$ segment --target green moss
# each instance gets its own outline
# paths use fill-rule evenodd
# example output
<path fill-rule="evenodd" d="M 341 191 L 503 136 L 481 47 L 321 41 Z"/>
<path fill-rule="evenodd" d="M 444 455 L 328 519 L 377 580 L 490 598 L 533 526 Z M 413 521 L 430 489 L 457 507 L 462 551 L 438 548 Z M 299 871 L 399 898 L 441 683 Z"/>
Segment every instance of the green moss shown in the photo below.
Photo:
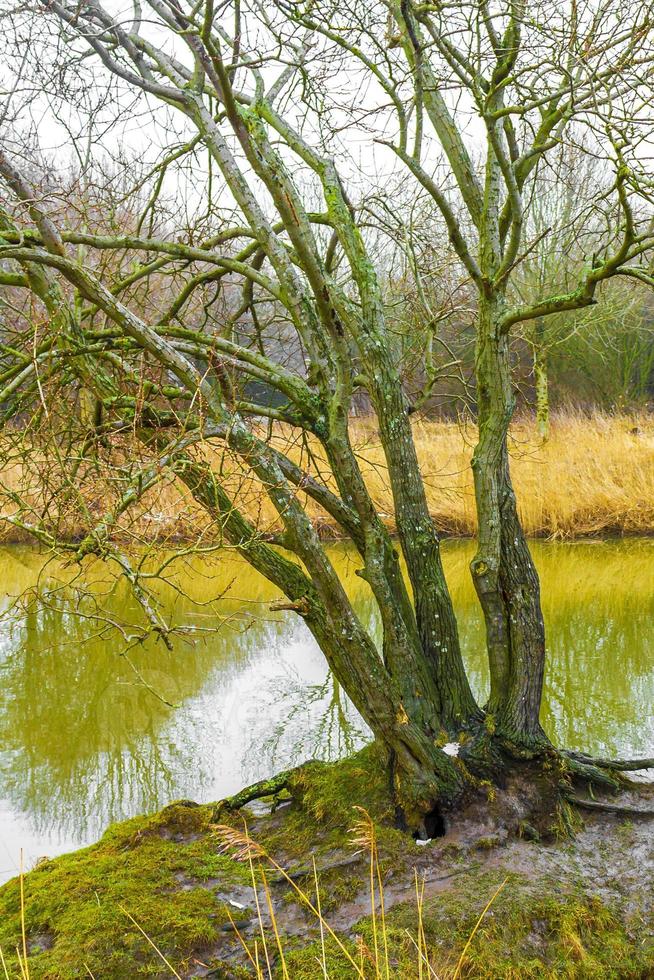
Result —
<path fill-rule="evenodd" d="M 475 843 L 475 848 L 479 850 L 491 850 L 501 845 L 502 841 L 499 835 L 490 835 L 492 836 L 479 837 Z"/>
<path fill-rule="evenodd" d="M 392 817 L 394 809 L 390 794 L 388 776 L 381 748 L 372 743 L 353 755 L 335 764 L 310 764 L 297 772 L 290 787 L 294 796 L 300 799 L 304 808 L 320 823 L 347 828 L 352 826 L 354 820 L 353 803 L 366 809 L 377 822 L 389 821 Z"/>
<path fill-rule="evenodd" d="M 550 828 L 551 832 L 556 839 L 561 840 L 574 837 L 576 833 L 582 829 L 584 824 L 583 819 L 578 810 L 570 805 L 567 801 L 563 800 L 557 804 L 555 818 Z"/>
<path fill-rule="evenodd" d="M 580 892 L 557 891 L 556 882 L 540 881 L 538 890 L 527 880 L 513 874 L 484 918 L 467 951 L 462 975 L 487 980 L 521 980 L 552 978 L 620 978 L 649 976 L 654 966 L 654 946 L 642 943 L 642 930 L 632 932 L 620 909 L 610 908 L 596 897 Z M 487 902 L 503 879 L 497 873 L 468 878 L 457 893 L 426 902 L 422 921 L 427 944 L 438 972 L 445 972 L 457 962 Z M 405 931 L 417 936 L 417 917 L 415 907 L 404 906 L 389 912 L 389 930 L 401 966 L 398 976 L 412 977 L 411 962 L 415 963 L 415 950 Z M 370 933 L 370 925 L 366 924 L 365 937 Z"/>
<path fill-rule="evenodd" d="M 555 882 L 539 882 L 539 888 L 548 891 L 536 893 L 533 886 L 514 877 L 496 900 L 475 936 L 467 953 L 465 975 L 483 978 L 505 978 L 527 980 L 531 978 L 622 978 L 647 976 L 654 967 L 654 946 L 642 943 L 642 931 L 632 932 L 620 909 L 607 907 L 599 898 L 579 892 L 557 892 Z M 442 942 L 461 950 L 475 923 L 478 914 L 467 899 L 452 916 L 452 909 L 444 917 L 440 908 L 436 917 L 432 906 L 425 911 L 426 929 L 429 938 L 433 929 Z M 488 879 L 476 885 L 479 907 L 491 896 L 496 882 Z"/>
<path fill-rule="evenodd" d="M 304 947 L 292 950 L 286 955 L 286 964 L 289 976 L 296 980 L 315 980 L 323 975 L 322 970 L 322 947 L 318 942 Z M 327 963 L 329 980 L 352 980 L 356 975 L 351 962 L 328 935 L 325 942 L 325 956 Z M 345 939 L 343 944 L 355 961 L 359 963 L 360 957 L 356 942 Z"/>
<path fill-rule="evenodd" d="M 87 975 L 86 966 L 98 980 L 171 976 L 171 971 L 130 918 L 130 914 L 180 973 L 184 976 L 194 956 L 213 965 L 217 976 L 247 977 L 245 959 L 227 925 L 228 911 L 220 895 L 250 905 L 250 868 L 219 853 L 212 831 L 213 807 L 179 802 L 150 817 L 137 818 L 112 826 L 95 846 L 43 863 L 25 877 L 25 914 L 32 980 L 76 980 Z M 479 872 L 482 855 L 456 842 L 435 841 L 426 852 L 389 825 L 393 810 L 377 750 L 368 749 L 342 764 L 307 766 L 292 787 L 293 804 L 269 816 L 248 818 L 252 835 L 315 902 L 312 857 L 319 868 L 321 907 L 329 922 L 348 922 L 342 911 L 347 904 L 365 914 L 368 908 L 368 855 L 355 862 L 350 830 L 358 817 L 351 806 L 355 800 L 374 817 L 382 874 L 390 894 L 412 896 L 414 863 L 452 873 L 446 889 L 424 903 L 423 926 L 432 969 L 443 978 L 450 976 L 486 904 L 504 878 L 503 871 Z M 618 903 L 610 907 L 560 878 L 531 880 L 514 874 L 494 902 L 471 941 L 461 976 L 490 980 L 641 978 L 654 976 L 654 920 L 631 922 Z M 284 937 L 289 976 L 296 980 L 321 976 L 318 921 L 306 910 L 306 933 L 297 937 L 299 896 L 278 871 L 271 867 L 267 872 L 283 935 L 284 923 L 292 925 L 295 938 Z M 418 980 L 416 946 L 418 923 L 415 901 L 387 908 L 387 934 L 393 979 Z M 10 954 L 21 941 L 20 888 L 16 879 L 0 889 L 0 941 L 12 978 L 20 975 Z M 364 918 L 340 938 L 352 955 L 373 977 L 374 941 L 371 919 Z M 327 948 L 330 980 L 354 977 L 353 966 L 331 938 Z M 221 812 L 221 819 L 242 830 L 244 812 Z M 480 849 L 495 847 L 497 840 L 489 836 L 476 842 Z M 248 909 L 239 916 L 245 924 L 252 914 Z M 237 964 L 226 963 L 233 952 Z"/>
<path fill-rule="evenodd" d="M 122 980 L 129 976 L 170 977 L 170 972 L 128 915 L 133 917 L 176 968 L 195 950 L 213 942 L 227 917 L 223 904 L 195 879 L 218 877 L 228 883 L 245 880 L 245 868 L 215 853 L 215 843 L 204 832 L 208 823 L 211 808 L 175 805 L 152 817 L 138 818 L 110 827 L 99 844 L 42 864 L 25 877 L 25 922 L 32 951 L 30 966 L 32 980 L 67 980 L 87 975 L 84 964 L 97 976 L 107 980 Z M 0 944 L 9 962 L 21 936 L 19 883 L 16 878 L 0 890 Z"/>
<path fill-rule="evenodd" d="M 643 942 L 642 926 L 632 928 L 618 910 L 609 908 L 597 898 L 580 893 L 556 892 L 551 882 L 549 895 L 537 894 L 529 882 L 516 875 L 498 896 L 474 936 L 464 958 L 461 976 L 485 980 L 633 980 L 654 975 L 654 945 Z M 425 903 L 421 922 L 433 975 L 451 976 L 486 903 L 503 879 L 488 874 L 468 881 L 457 893 L 442 895 Z M 417 947 L 418 917 L 415 902 L 391 908 L 386 917 L 386 940 L 388 945 L 391 977 L 395 980 L 416 980 L 419 976 Z M 341 938 L 356 962 L 363 962 L 366 976 L 375 977 L 373 924 L 368 917 L 351 929 L 356 939 Z M 308 980 L 317 976 L 322 955 L 320 943 L 314 942 L 287 955 L 287 965 L 294 980 Z M 353 977 L 353 967 L 333 941 L 326 943 L 328 971 L 331 980 Z M 384 948 L 378 916 L 377 939 L 380 958 Z"/>
<path fill-rule="evenodd" d="M 353 901 L 358 895 L 365 894 L 368 886 L 368 866 L 363 864 L 358 868 L 345 874 L 339 868 L 319 875 L 319 885 L 321 900 L 321 909 L 324 915 L 328 916 L 346 903 Z"/>
<path fill-rule="evenodd" d="M 212 831 L 215 808 L 180 801 L 151 816 L 134 818 L 109 827 L 97 845 L 45 862 L 25 876 L 25 922 L 28 938 L 32 980 L 70 980 L 87 975 L 86 967 L 103 980 L 123 980 L 127 977 L 170 977 L 170 970 L 139 929 L 139 925 L 180 974 L 195 954 L 211 960 L 232 937 L 221 928 L 228 922 L 228 910 L 219 896 L 236 886 L 250 890 L 250 867 L 219 853 Z M 350 803 L 354 798 L 378 812 L 388 812 L 387 795 L 378 771 L 374 780 L 375 759 L 366 753 L 337 767 L 312 766 L 293 788 L 294 804 L 266 819 L 249 818 L 255 838 L 284 866 L 293 870 L 310 865 L 312 854 L 321 870 L 321 891 L 327 913 L 362 891 L 367 868 L 329 868 L 354 852 L 348 836 L 356 816 Z M 16 879 L 0 889 L 0 944 L 13 975 L 20 975 L 11 953 L 21 943 L 20 888 Z M 220 820 L 242 830 L 243 812 L 220 810 Z M 397 848 L 404 837 L 389 829 L 381 831 Z M 298 879 L 299 886 L 312 890 L 312 877 Z M 325 809 L 319 804 L 323 792 Z"/>

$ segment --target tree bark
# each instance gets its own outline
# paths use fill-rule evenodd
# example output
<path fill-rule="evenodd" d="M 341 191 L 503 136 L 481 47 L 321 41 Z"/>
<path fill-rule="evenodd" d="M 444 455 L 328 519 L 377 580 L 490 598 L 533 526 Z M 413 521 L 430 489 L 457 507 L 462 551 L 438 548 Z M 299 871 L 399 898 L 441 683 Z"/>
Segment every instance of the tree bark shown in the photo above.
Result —
<path fill-rule="evenodd" d="M 477 382 L 479 439 L 472 461 L 479 526 L 478 550 L 471 564 L 472 576 L 484 615 L 490 670 L 490 693 L 487 710 L 493 716 L 497 733 L 520 746 L 534 746 L 546 740 L 539 719 L 545 664 L 545 639 L 538 577 L 519 518 L 510 475 L 507 436 L 514 409 L 514 395 L 511 381 L 508 336 L 499 329 L 502 301 L 485 299 L 481 300 L 475 365 Z"/>
<path fill-rule="evenodd" d="M 431 665 L 439 698 L 438 708 L 443 728 L 454 733 L 482 716 L 471 690 L 462 659 L 456 619 L 441 560 L 439 536 L 430 515 L 415 448 L 406 398 L 400 384 L 388 379 L 387 383 L 374 386 L 373 399 L 379 420 L 380 436 L 388 467 L 399 537 L 413 591 L 417 623 L 422 647 Z"/>
<path fill-rule="evenodd" d="M 466 787 L 466 772 L 440 749 L 419 724 L 405 710 L 398 684 L 388 673 L 372 641 L 355 616 L 344 593 L 337 589 L 329 596 L 317 589 L 302 569 L 260 539 L 256 531 L 236 508 L 207 465 L 186 457 L 177 462 L 176 471 L 199 503 L 220 522 L 228 539 L 252 566 L 274 584 L 294 603 L 302 603 L 304 620 L 319 644 L 333 673 L 375 735 L 384 745 L 392 759 L 397 798 L 409 815 L 424 812 L 437 801 L 443 804 L 453 803 Z"/>
<path fill-rule="evenodd" d="M 363 531 L 364 556 L 379 602 L 394 606 L 394 618 L 384 609 L 385 626 L 391 643 L 386 665 L 358 618 L 307 514 L 302 508 L 279 463 L 279 454 L 262 442 L 224 402 L 219 388 L 214 388 L 208 375 L 201 375 L 187 357 L 113 297 L 98 280 L 53 248 L 48 258 L 37 252 L 43 275 L 33 287 L 54 319 L 69 312 L 65 295 L 49 266 L 57 270 L 89 301 L 98 303 L 126 334 L 141 345 L 186 388 L 204 396 L 204 410 L 213 421 L 215 430 L 259 479 L 284 524 L 287 547 L 302 561 L 304 569 L 261 540 L 255 528 L 244 518 L 209 467 L 180 452 L 170 462 L 176 475 L 184 481 L 196 499 L 222 525 L 225 535 L 254 567 L 285 594 L 312 631 L 333 673 L 392 760 L 398 798 L 407 812 L 422 813 L 438 800 L 452 802 L 460 795 L 466 782 L 465 771 L 435 745 L 434 735 L 439 719 L 435 688 L 422 647 L 411 634 L 406 595 L 395 557 L 389 552 L 387 535 L 371 503 L 347 439 L 347 377 L 342 383 L 342 400 L 333 398 L 331 452 L 339 448 L 335 461 L 344 465 L 352 483 L 345 504 L 355 503 Z M 96 367 L 82 376 L 99 399 L 114 395 L 115 387 L 110 377 Z M 160 441 L 159 433 L 145 430 L 144 442 L 151 447 Z M 412 440 L 415 473 L 419 476 Z"/>

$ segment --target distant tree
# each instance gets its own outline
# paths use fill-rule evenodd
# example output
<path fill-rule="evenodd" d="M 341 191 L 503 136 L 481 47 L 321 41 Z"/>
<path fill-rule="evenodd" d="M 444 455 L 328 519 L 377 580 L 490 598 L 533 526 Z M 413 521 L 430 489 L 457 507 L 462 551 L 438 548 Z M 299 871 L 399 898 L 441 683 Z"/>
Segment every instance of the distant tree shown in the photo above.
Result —
<path fill-rule="evenodd" d="M 617 279 L 603 287 L 601 306 L 580 313 L 559 324 L 555 322 L 548 348 L 548 373 L 561 403 L 621 411 L 646 408 L 654 396 L 654 295 L 648 286 L 629 280 Z"/>
<path fill-rule="evenodd" d="M 641 362 L 647 376 L 647 338 L 654 340 L 645 314 L 649 287 L 631 280 L 613 277 L 599 286 L 596 297 L 600 301 L 592 306 L 539 316 L 522 324 L 521 330 L 532 352 L 537 430 L 544 441 L 549 437 L 551 363 L 568 360 L 573 399 L 582 397 L 580 388 L 597 404 L 613 407 L 633 397 L 642 400 L 643 384 L 634 371 L 634 361 Z M 568 293 L 583 274 L 587 256 L 602 253 L 611 228 L 620 224 L 620 216 L 606 207 L 598 209 L 597 200 L 603 189 L 610 195 L 614 175 L 605 160 L 584 152 L 575 140 L 573 130 L 571 143 L 558 146 L 536 171 L 525 218 L 527 234 L 533 245 L 512 278 L 512 290 L 517 302 L 527 303 L 548 292 Z M 610 374 L 615 382 L 605 386 Z"/>
<path fill-rule="evenodd" d="M 595 7 L 542 2 L 472 3 L 461 0 L 444 6 L 393 1 L 374 7 L 355 5 L 351 17 L 326 4 L 305 12 L 291 4 L 286 9 L 305 28 L 336 44 L 374 76 L 393 117 L 394 133 L 388 121 L 379 140 L 391 148 L 440 209 L 452 246 L 477 290 L 476 396 L 479 438 L 472 461 L 479 528 L 479 549 L 470 567 L 485 618 L 491 680 L 488 708 L 496 726 L 510 741 L 535 746 L 543 741 L 539 716 L 545 660 L 545 640 L 537 574 L 520 524 L 509 469 L 507 434 L 515 403 L 509 342 L 518 325 L 596 305 L 602 283 L 620 274 L 651 283 L 651 179 L 639 155 L 648 124 L 651 89 L 647 73 L 652 57 L 651 4 L 608 0 Z M 536 172 L 556 159 L 554 151 L 572 137 L 581 140 L 587 153 L 604 159 L 612 174 L 610 183 L 595 188 L 590 202 L 593 228 L 604 221 L 604 232 L 570 286 L 562 290 L 545 281 L 542 290 L 525 302 L 517 302 L 512 288 L 521 265 L 540 241 L 530 233 L 529 216 Z M 450 178 L 446 184 L 433 175 L 446 159 Z M 471 131 L 476 137 L 476 155 L 470 150 Z"/>
<path fill-rule="evenodd" d="M 448 241 L 446 228 L 439 212 L 420 189 L 411 186 L 409 199 L 403 205 L 394 194 L 381 215 L 376 208 L 375 219 L 385 232 L 383 259 L 379 264 L 379 275 L 386 302 L 386 317 L 390 330 L 397 335 L 402 368 L 402 378 L 414 411 L 429 415 L 442 414 L 451 416 L 467 411 L 474 399 L 470 383 L 473 374 L 476 298 L 465 269 Z"/>

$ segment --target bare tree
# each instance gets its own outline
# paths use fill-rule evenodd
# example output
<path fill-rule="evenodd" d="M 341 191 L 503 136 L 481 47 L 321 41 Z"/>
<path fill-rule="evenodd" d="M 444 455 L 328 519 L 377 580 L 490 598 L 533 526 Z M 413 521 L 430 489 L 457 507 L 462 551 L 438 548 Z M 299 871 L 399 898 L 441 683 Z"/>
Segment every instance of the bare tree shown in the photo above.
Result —
<path fill-rule="evenodd" d="M 600 283 L 621 274 L 652 283 L 649 261 L 653 239 L 649 205 L 651 184 L 643 151 L 651 113 L 652 36 L 650 3 L 609 1 L 594 5 L 512 2 L 496 4 L 461 0 L 443 7 L 402 2 L 356 9 L 346 24 L 321 5 L 306 16 L 289 7 L 297 21 L 335 43 L 371 71 L 395 111 L 397 139 L 385 140 L 440 208 L 454 249 L 476 287 L 478 307 L 476 373 L 479 438 L 473 461 L 480 545 L 471 567 L 485 619 L 492 682 L 488 710 L 497 726 L 511 741 L 536 747 L 543 739 L 539 716 L 545 660 L 545 640 L 537 576 L 519 520 L 509 470 L 507 434 L 515 403 L 510 360 L 510 336 L 516 325 L 596 304 Z M 581 132 L 587 152 L 605 158 L 612 168 L 612 182 L 592 195 L 592 210 L 612 216 L 606 232 L 570 288 L 561 293 L 546 282 L 541 293 L 525 304 L 516 303 L 511 287 L 517 270 L 539 242 L 529 232 L 527 217 L 535 174 L 573 130 L 577 141 Z M 434 167 L 444 156 L 452 178 L 446 186 L 433 178 Z M 471 130 L 477 137 L 477 164 L 467 136 Z M 394 59 L 388 48 L 402 52 L 403 60 Z"/>
<path fill-rule="evenodd" d="M 511 287 L 515 303 L 527 306 L 549 292 L 563 294 L 570 292 L 583 275 L 588 256 L 602 253 L 615 228 L 620 228 L 620 203 L 611 192 L 615 174 L 605 160 L 593 154 L 586 154 L 576 140 L 572 129 L 569 143 L 555 147 L 536 170 L 525 214 L 526 235 L 532 246 L 513 276 Z M 595 305 L 539 316 L 518 326 L 532 352 L 537 430 L 542 440 L 548 440 L 550 420 L 550 364 L 554 356 L 564 356 L 564 350 L 574 350 L 576 374 L 583 378 L 591 360 L 584 350 L 595 348 L 597 356 L 591 370 L 599 390 L 602 385 L 600 362 L 615 363 L 614 350 L 624 347 L 622 336 L 647 335 L 644 306 L 650 290 L 644 284 L 611 276 L 598 288 Z M 598 198 L 603 194 L 608 196 L 603 207 L 598 207 Z M 647 213 L 639 200 L 638 209 L 646 221 Z M 629 374 L 631 366 L 627 355 L 624 366 Z"/>
<path fill-rule="evenodd" d="M 516 2 L 491 13 L 484 4 L 374 6 L 366 9 L 275 7 L 152 0 L 124 14 L 89 2 L 37 1 L 26 14 L 29 24 L 41 23 L 59 50 L 45 88 L 56 83 L 65 101 L 95 83 L 114 93 L 116 114 L 130 97 L 160 137 L 170 127 L 175 136 L 149 177 L 145 216 L 129 234 L 72 229 L 24 171 L 16 145 L 6 140 L 0 173 L 14 200 L 5 207 L 2 230 L 2 282 L 35 295 L 46 316 L 38 330 L 31 323 L 10 354 L 0 398 L 9 419 L 30 400 L 47 414 L 47 392 L 86 389 L 103 409 L 76 455 L 93 455 L 100 439 L 131 431 L 148 454 L 115 503 L 79 544 L 63 543 L 44 512 L 18 511 L 10 520 L 54 548 L 67 549 L 79 560 L 94 553 L 116 563 L 132 585 L 151 631 L 167 642 L 170 633 L 139 569 L 111 538 L 116 522 L 166 473 L 173 473 L 220 526 L 226 539 L 285 595 L 283 605 L 303 617 L 322 649 L 336 678 L 388 752 L 398 799 L 409 817 L 463 799 L 479 774 L 496 775 L 512 756 L 553 751 L 538 722 L 544 664 L 544 634 L 536 572 L 519 522 L 509 474 L 506 435 L 513 407 L 508 335 L 516 323 L 593 303 L 598 283 L 618 273 L 649 276 L 637 263 L 650 245 L 649 232 L 636 226 L 630 201 L 636 187 L 618 102 L 641 99 L 640 77 L 649 70 L 650 27 L 639 8 L 628 8 L 617 31 L 590 11 L 574 30 L 559 16 L 546 32 L 539 21 L 549 4 L 532 13 Z M 344 124 L 351 135 L 382 127 L 395 154 L 432 197 L 444 218 L 453 246 L 478 294 L 476 375 L 480 438 L 473 462 L 481 538 L 472 570 L 486 620 L 492 691 L 483 712 L 473 698 L 462 660 L 456 624 L 413 442 L 408 400 L 366 229 L 369 220 L 351 163 L 337 163 L 338 134 Z M 622 226 L 566 296 L 543 296 L 526 308 L 507 299 L 512 272 L 532 245 L 523 236 L 525 192 L 538 160 L 560 139 L 575 114 L 603 126 L 618 169 L 612 190 L 620 202 Z M 318 503 L 352 542 L 380 612 L 383 634 L 382 651 L 356 615 L 303 503 L 303 493 Z M 386 460 L 407 584 L 397 551 L 366 487 L 347 425 L 357 390 L 368 392 Z M 182 160 L 193 180 L 187 196 L 214 226 L 201 237 L 149 220 L 161 197 L 162 175 Z M 200 450 L 214 444 L 273 503 L 282 533 L 266 541 L 224 476 Z M 485 151 L 481 181 L 451 109 L 453 85 L 481 117 Z M 328 475 L 308 451 L 303 465 L 266 435 L 262 419 L 285 424 L 320 446 Z M 424 159 L 438 141 L 447 160 L 452 188 L 437 186 Z M 158 311 L 147 284 L 178 282 L 176 298 Z M 616 782 L 595 765 L 565 757 L 573 770 L 606 785 Z M 25 92 L 46 68 L 23 56 L 18 50 Z M 374 87 L 369 103 L 352 106 L 353 82 Z M 466 731 L 459 761 L 438 746 Z M 25 12 L 8 15 L 8 36 L 23 37 Z M 278 403 L 248 395 L 255 381 L 278 393 Z M 469 215 L 468 226 L 455 216 L 448 195 L 458 193 Z M 300 356 L 286 363 L 283 337 L 291 337 Z M 238 295 L 212 313 L 215 296 Z M 614 4 L 602 14 L 609 25 L 619 13 Z M 137 283 L 146 290 L 147 304 L 132 291 Z M 118 273 L 105 259 L 118 253 Z M 423 136 L 429 122 L 436 140 Z"/>

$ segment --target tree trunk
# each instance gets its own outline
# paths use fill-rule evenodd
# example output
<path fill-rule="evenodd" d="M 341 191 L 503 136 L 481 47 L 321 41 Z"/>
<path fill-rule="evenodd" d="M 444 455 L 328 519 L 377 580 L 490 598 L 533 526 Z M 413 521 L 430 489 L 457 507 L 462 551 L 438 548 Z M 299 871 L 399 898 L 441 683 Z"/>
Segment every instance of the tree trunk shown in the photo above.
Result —
<path fill-rule="evenodd" d="M 548 363 L 547 350 L 544 343 L 544 326 L 543 319 L 539 318 L 536 322 L 534 334 L 533 355 L 533 366 L 536 400 L 536 419 L 538 434 L 543 442 L 548 441 L 550 428 Z"/>
<path fill-rule="evenodd" d="M 514 409 L 514 397 L 511 379 L 508 337 L 498 329 L 502 303 L 484 298 L 481 303 L 476 355 L 479 439 L 472 462 L 479 524 L 478 550 L 471 564 L 473 579 L 485 620 L 490 671 L 490 694 L 487 711 L 493 716 L 497 733 L 520 746 L 534 746 L 546 740 L 539 721 L 545 661 L 545 642 L 538 576 L 520 522 L 510 475 L 507 441 L 508 428 Z"/>
<path fill-rule="evenodd" d="M 235 506 L 206 464 L 182 456 L 176 466 L 176 472 L 190 490 L 194 498 L 220 523 L 227 538 L 253 567 L 279 588 L 294 605 L 319 644 L 334 675 L 375 735 L 385 747 L 393 761 L 393 773 L 398 800 L 410 821 L 431 808 L 437 801 L 443 805 L 455 802 L 463 792 L 467 779 L 465 771 L 444 753 L 405 710 L 399 685 L 388 673 L 372 641 L 357 619 L 343 591 L 337 587 L 331 595 L 321 594 L 301 568 L 264 542 Z"/>
<path fill-rule="evenodd" d="M 418 629 L 422 648 L 431 666 L 439 697 L 438 708 L 442 726 L 450 732 L 457 732 L 480 718 L 480 712 L 471 690 L 462 659 L 456 619 L 441 560 L 439 536 L 430 515 L 414 442 L 406 398 L 399 382 L 394 383 L 392 376 L 384 379 L 380 369 L 381 382 L 374 385 L 373 399 L 379 422 L 380 436 L 388 468 L 399 537 L 413 591 Z"/>
<path fill-rule="evenodd" d="M 397 551 L 371 500 L 349 441 L 349 436 L 346 428 L 337 436 L 333 434 L 325 444 L 331 468 L 344 500 L 352 500 L 361 522 L 362 532 L 359 549 L 364 565 L 359 574 L 370 586 L 377 603 L 382 626 L 384 663 L 400 689 L 404 706 L 408 714 L 429 736 L 437 735 L 442 725 L 440 706 L 440 692 L 432 665 L 422 646 L 413 607 L 402 574 Z"/>

